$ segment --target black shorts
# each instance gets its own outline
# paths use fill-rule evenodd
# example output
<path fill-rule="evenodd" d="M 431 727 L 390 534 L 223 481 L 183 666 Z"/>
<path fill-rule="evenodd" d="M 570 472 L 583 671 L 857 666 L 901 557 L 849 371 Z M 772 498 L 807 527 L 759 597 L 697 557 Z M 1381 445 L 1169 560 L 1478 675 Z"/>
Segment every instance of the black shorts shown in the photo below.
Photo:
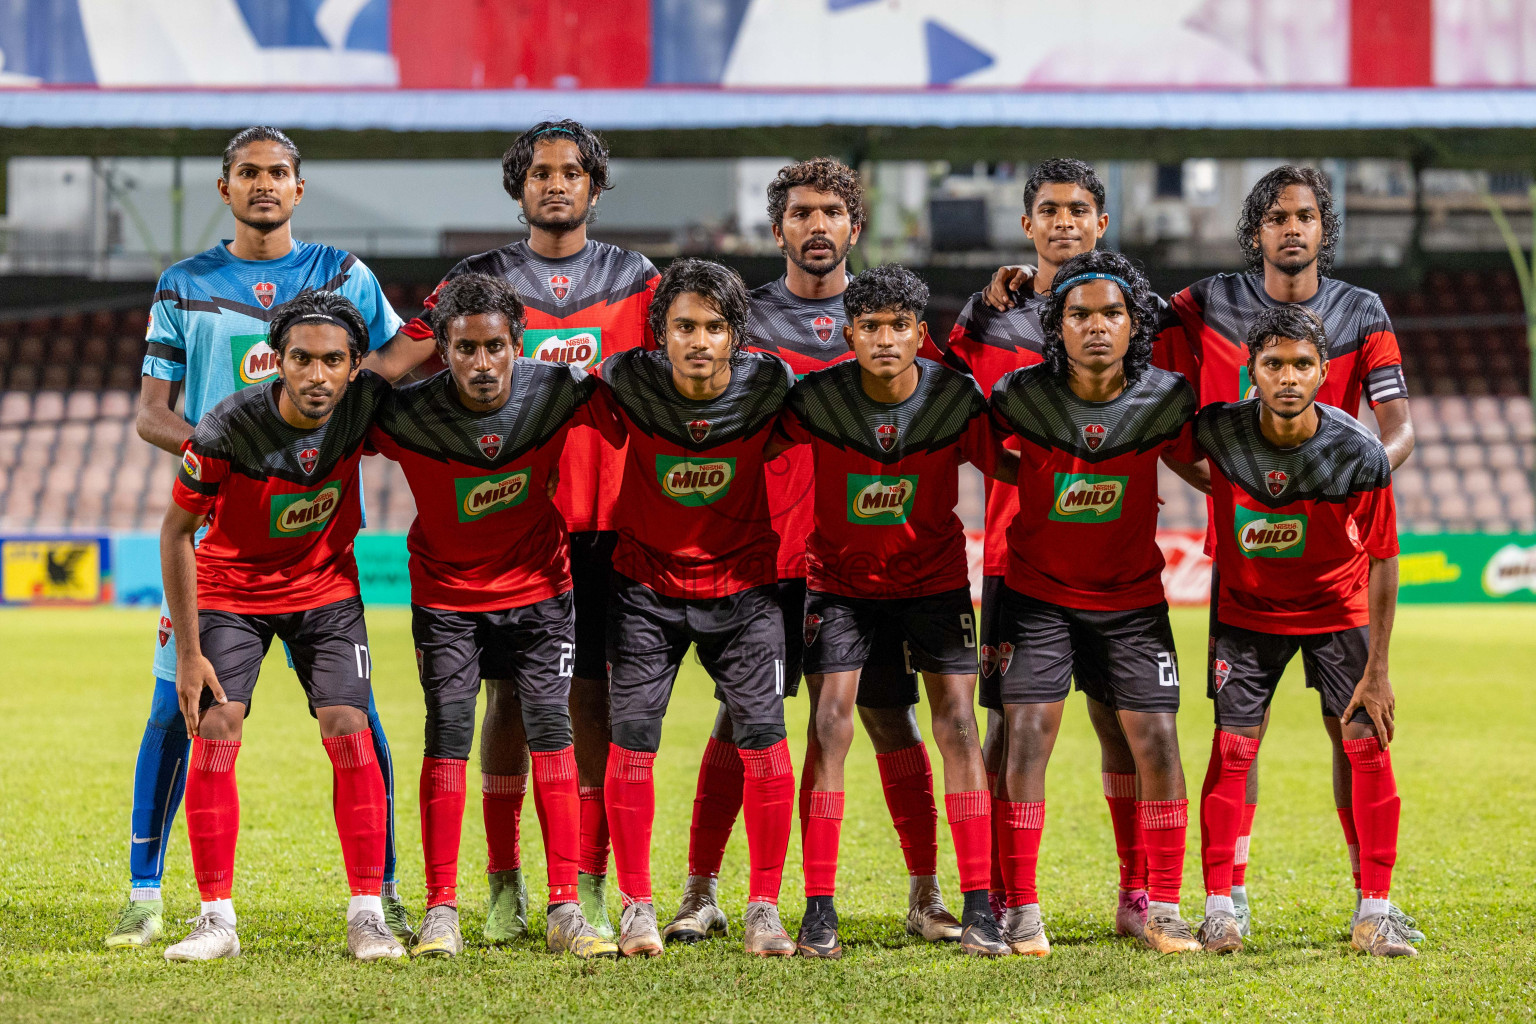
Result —
<path fill-rule="evenodd" d="M 1325 634 L 1291 635 L 1261 633 L 1218 622 L 1211 668 L 1217 728 L 1257 727 L 1261 724 L 1286 667 L 1299 649 L 1302 654 L 1306 686 L 1319 691 L 1322 714 L 1338 719 L 1348 706 L 1356 686 L 1364 675 L 1369 649 L 1369 628 L 1364 626 Z M 1370 716 L 1362 707 L 1353 714 L 1351 722 L 1370 723 Z"/>
<path fill-rule="evenodd" d="M 606 680 L 606 637 L 609 595 L 612 585 L 612 558 L 617 539 L 616 531 L 584 531 L 570 534 L 570 560 L 575 619 L 574 632 L 575 655 L 572 672 L 576 677 L 594 680 Z"/>
<path fill-rule="evenodd" d="M 428 704 L 434 706 L 477 698 L 482 678 L 513 681 L 520 701 L 532 704 L 567 705 L 574 654 L 574 618 L 572 594 L 567 592 L 524 607 L 488 612 L 463 612 L 412 605 L 412 629 L 419 676 Z"/>
<path fill-rule="evenodd" d="M 1151 713 L 1176 713 L 1180 704 L 1177 659 L 1166 603 L 1127 611 L 1098 611 L 1071 609 L 1023 595 L 1004 586 L 1000 604 L 997 663 L 1002 701 L 1007 704 L 1055 703 L 1067 699 L 1073 678 L 1079 691 L 1112 708 Z"/>
<path fill-rule="evenodd" d="M 784 637 L 775 584 L 760 586 L 720 598 L 686 599 L 666 596 L 616 572 L 609 607 L 608 653 L 610 686 L 610 720 L 612 724 L 664 717 L 676 675 L 690 644 L 696 645 L 699 661 L 713 678 L 735 725 L 783 725 Z"/>
<path fill-rule="evenodd" d="M 371 662 L 362 601 L 357 596 L 311 609 L 295 612 L 265 615 L 212 610 L 199 611 L 199 628 L 202 652 L 211 663 L 228 700 L 244 704 L 249 715 L 252 695 L 263 660 L 275 635 L 286 644 L 296 673 L 308 699 L 312 716 L 317 708 L 351 706 L 367 712 L 370 705 Z M 212 691 L 205 689 L 200 703 L 204 712 L 214 704 Z"/>
<path fill-rule="evenodd" d="M 1000 575 L 988 575 L 983 577 L 979 629 L 981 647 L 980 652 L 980 676 L 978 688 L 979 703 L 984 708 L 995 711 L 1002 711 L 1001 673 L 997 671 L 998 630 L 1001 599 L 1005 578 Z"/>
<path fill-rule="evenodd" d="M 968 588 L 912 598 L 880 599 L 855 598 L 808 590 L 804 626 L 806 646 L 805 668 L 808 673 L 821 674 L 861 669 L 876 651 L 877 637 L 882 637 L 887 646 L 885 657 L 905 649 L 912 667 L 920 671 L 951 674 L 974 674 L 977 669 L 974 612 Z M 903 680 L 901 698 L 908 691 Z"/>

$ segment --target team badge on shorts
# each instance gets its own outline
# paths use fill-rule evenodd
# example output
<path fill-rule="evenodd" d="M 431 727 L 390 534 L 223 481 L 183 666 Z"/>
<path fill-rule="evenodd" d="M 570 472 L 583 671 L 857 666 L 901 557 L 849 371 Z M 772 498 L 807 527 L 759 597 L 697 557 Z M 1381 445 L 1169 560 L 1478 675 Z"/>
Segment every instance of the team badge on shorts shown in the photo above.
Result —
<path fill-rule="evenodd" d="M 1267 473 L 1265 477 L 1268 489 L 1272 496 L 1278 496 L 1285 490 L 1288 483 L 1288 474 L 1281 470 L 1272 470 Z"/>
<path fill-rule="evenodd" d="M 314 448 L 309 448 L 301 451 L 298 455 L 302 470 L 306 473 L 312 473 L 316 468 L 318 461 L 318 450 Z"/>
<path fill-rule="evenodd" d="M 894 449 L 897 442 L 898 434 L 898 427 L 893 424 L 880 424 L 875 427 L 875 435 L 878 443 L 882 450 L 888 452 Z"/>
<path fill-rule="evenodd" d="M 806 615 L 804 621 L 804 642 L 806 646 L 813 645 L 819 633 L 819 629 L 823 621 L 820 615 L 812 613 Z"/>
<path fill-rule="evenodd" d="M 819 315 L 812 320 L 812 328 L 819 341 L 826 342 L 830 340 L 835 322 L 831 316 Z"/>
<path fill-rule="evenodd" d="M 1212 664 L 1214 691 L 1219 692 L 1227 682 L 1231 673 L 1231 666 L 1227 661 L 1220 659 L 1215 659 Z"/>
<path fill-rule="evenodd" d="M 424 678 L 424 656 L 423 652 L 420 648 L 416 648 L 414 653 L 417 666 L 419 678 Z"/>
<path fill-rule="evenodd" d="M 261 306 L 268 309 L 272 307 L 275 296 L 275 285 L 270 282 L 260 282 L 253 284 L 252 289 Z"/>
<path fill-rule="evenodd" d="M 168 643 L 173 631 L 173 625 L 170 619 L 165 616 L 161 616 L 159 626 L 158 634 L 159 646 L 163 648 Z"/>
<path fill-rule="evenodd" d="M 1087 424 L 1082 429 L 1085 443 L 1090 451 L 1095 451 L 1102 445 L 1106 432 L 1106 428 L 1099 424 Z"/>
<path fill-rule="evenodd" d="M 702 443 L 710 432 L 711 425 L 707 420 L 699 419 L 689 421 L 687 427 L 690 437 L 697 443 Z"/>
<path fill-rule="evenodd" d="M 494 459 L 501 449 L 502 439 L 499 434 L 491 433 L 479 437 L 475 442 L 485 458 Z"/>
<path fill-rule="evenodd" d="M 980 652 L 981 672 L 983 676 L 990 676 L 996 667 L 998 653 L 996 648 L 989 644 L 983 644 Z"/>
<path fill-rule="evenodd" d="M 999 676 L 1005 676 L 1015 651 L 1014 645 L 1008 641 L 999 645 L 996 657 L 997 671 Z"/>
<path fill-rule="evenodd" d="M 563 300 L 569 292 L 571 284 L 569 277 L 562 275 L 554 275 L 549 278 L 548 283 L 552 293 L 557 300 Z"/>

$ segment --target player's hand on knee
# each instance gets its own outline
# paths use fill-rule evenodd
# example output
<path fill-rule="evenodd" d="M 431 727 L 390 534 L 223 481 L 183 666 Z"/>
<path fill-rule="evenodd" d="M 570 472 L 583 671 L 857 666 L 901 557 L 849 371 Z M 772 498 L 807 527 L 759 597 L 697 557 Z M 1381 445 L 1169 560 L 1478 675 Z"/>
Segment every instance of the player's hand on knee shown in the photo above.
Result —
<path fill-rule="evenodd" d="M 187 726 L 188 736 L 195 737 L 199 735 L 202 693 L 205 688 L 211 691 L 216 703 L 222 704 L 228 701 L 211 663 L 206 657 L 198 655 L 181 659 L 178 665 L 177 680 L 178 701 Z"/>
<path fill-rule="evenodd" d="M 1376 730 L 1376 736 L 1381 749 L 1387 749 L 1394 735 L 1395 697 L 1387 673 L 1368 666 L 1341 718 L 1342 723 L 1347 727 L 1356 710 L 1363 708 L 1369 716 Z"/>
<path fill-rule="evenodd" d="M 1013 308 L 1015 303 L 1012 293 L 1023 290 L 1031 285 L 1036 271 L 1033 266 L 1010 265 L 999 268 L 995 273 L 983 293 L 983 298 L 987 305 L 999 310 L 1007 310 Z"/>

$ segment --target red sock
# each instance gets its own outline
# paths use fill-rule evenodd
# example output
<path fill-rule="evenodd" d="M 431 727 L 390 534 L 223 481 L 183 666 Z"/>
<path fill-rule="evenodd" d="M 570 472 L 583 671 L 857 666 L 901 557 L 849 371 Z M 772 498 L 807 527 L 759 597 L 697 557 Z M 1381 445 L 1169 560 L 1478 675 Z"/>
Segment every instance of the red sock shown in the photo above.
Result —
<path fill-rule="evenodd" d="M 689 876 L 717 877 L 734 823 L 742 807 L 744 770 L 739 752 L 733 744 L 711 736 L 707 742 L 698 776 L 689 841 Z"/>
<path fill-rule="evenodd" d="M 528 779 L 528 775 L 494 775 L 482 773 L 482 803 L 488 854 L 487 873 L 496 873 L 520 868 L 520 820 Z"/>
<path fill-rule="evenodd" d="M 1245 803 L 1242 810 L 1239 833 L 1234 850 L 1233 887 L 1245 885 L 1245 875 L 1249 857 L 1252 827 L 1257 805 Z"/>
<path fill-rule="evenodd" d="M 946 812 L 956 852 L 959 872 L 959 882 L 962 892 L 986 891 L 990 878 L 990 855 L 992 830 L 990 794 L 984 791 L 966 791 L 946 794 Z"/>
<path fill-rule="evenodd" d="M 1202 790 L 1201 809 L 1201 846 L 1203 874 L 1207 895 L 1231 896 L 1232 866 L 1237 836 L 1245 803 L 1246 777 L 1259 748 L 1259 740 L 1218 730 L 1213 735 L 1212 751 Z"/>
<path fill-rule="evenodd" d="M 428 908 L 443 904 L 456 904 L 456 883 L 466 791 L 466 760 L 424 757 L 419 784 L 420 815 Z"/>
<path fill-rule="evenodd" d="M 990 868 L 989 895 L 1000 899 L 1005 897 L 1006 887 L 1002 874 L 1001 831 L 1003 818 L 1002 803 L 997 794 L 997 784 L 998 774 L 994 772 L 987 772 L 988 792 L 991 796 L 992 828 L 990 851 Z"/>
<path fill-rule="evenodd" d="M 540 823 L 546 858 L 550 905 L 577 902 L 577 860 L 580 818 L 576 765 L 573 745 L 554 751 L 531 751 L 535 809 Z"/>
<path fill-rule="evenodd" d="M 610 744 L 605 780 L 605 808 L 607 817 L 613 824 L 613 853 L 623 905 L 652 901 L 650 851 L 655 812 L 654 766 L 655 752 L 633 751 Z"/>
<path fill-rule="evenodd" d="M 909 873 L 913 876 L 932 876 L 937 874 L 937 811 L 933 790 L 933 776 L 926 748 L 922 743 L 877 756 L 885 799 L 898 835 Z"/>
<path fill-rule="evenodd" d="M 838 857 L 841 826 L 844 813 L 844 791 L 816 791 L 809 794 L 806 816 L 802 818 L 802 845 L 805 891 L 806 897 L 835 895 Z"/>
<path fill-rule="evenodd" d="M 1104 793 L 1110 814 L 1120 868 L 1120 889 L 1126 891 L 1146 890 L 1147 886 L 1147 853 L 1138 827 L 1135 773 L 1115 773 L 1101 772 Z"/>
<path fill-rule="evenodd" d="M 1359 838 L 1360 878 L 1359 888 L 1363 899 L 1388 899 L 1392 870 L 1395 864 L 1401 804 L 1397 789 L 1389 750 L 1381 750 L 1375 737 L 1366 738 L 1344 741 L 1343 745 L 1352 767 L 1352 793 L 1355 828 Z"/>
<path fill-rule="evenodd" d="M 1183 799 L 1162 801 L 1135 801 L 1137 824 L 1144 843 L 1148 897 L 1150 901 L 1177 904 L 1180 896 L 1186 841 L 1188 800 Z"/>
<path fill-rule="evenodd" d="M 234 767 L 241 744 L 237 741 L 208 740 L 198 737 L 193 740 L 184 797 L 187 829 L 196 880 L 203 902 L 231 898 L 235 851 L 239 829 L 239 801 Z"/>
<path fill-rule="evenodd" d="M 371 729 L 365 729 L 356 733 L 324 739 L 323 743 L 333 765 L 333 808 L 351 895 L 379 895 L 381 890 L 388 820 L 388 806 L 381 770 L 376 760 Z"/>
<path fill-rule="evenodd" d="M 593 875 L 606 875 L 608 870 L 610 839 L 603 786 L 579 786 L 580 816 L 579 849 L 578 868 L 580 872 Z"/>
<path fill-rule="evenodd" d="M 795 782 L 787 741 L 781 740 L 766 749 L 739 751 L 744 767 L 744 813 L 750 857 L 749 902 L 777 903 L 792 825 L 792 804 Z"/>
<path fill-rule="evenodd" d="M 1336 807 L 1336 812 L 1344 833 L 1354 886 L 1357 890 L 1361 888 L 1361 863 L 1360 844 L 1354 818 L 1353 807 Z"/>
<path fill-rule="evenodd" d="M 1004 864 L 1003 871 L 1007 887 L 1007 906 L 1014 907 L 1039 903 L 1036 876 L 1045 809 L 1045 801 L 1031 802 L 999 801 L 1004 823 L 1000 835 Z"/>

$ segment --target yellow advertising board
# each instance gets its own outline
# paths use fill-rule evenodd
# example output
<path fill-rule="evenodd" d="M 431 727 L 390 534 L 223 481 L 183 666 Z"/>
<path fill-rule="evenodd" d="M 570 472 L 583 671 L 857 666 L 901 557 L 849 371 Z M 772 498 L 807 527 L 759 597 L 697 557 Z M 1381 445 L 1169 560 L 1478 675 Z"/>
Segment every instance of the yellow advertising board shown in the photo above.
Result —
<path fill-rule="evenodd" d="M 106 538 L 87 537 L 83 538 L 0 538 L 0 596 L 6 604 L 62 603 L 67 604 L 101 603 L 112 599 L 109 542 Z"/>

